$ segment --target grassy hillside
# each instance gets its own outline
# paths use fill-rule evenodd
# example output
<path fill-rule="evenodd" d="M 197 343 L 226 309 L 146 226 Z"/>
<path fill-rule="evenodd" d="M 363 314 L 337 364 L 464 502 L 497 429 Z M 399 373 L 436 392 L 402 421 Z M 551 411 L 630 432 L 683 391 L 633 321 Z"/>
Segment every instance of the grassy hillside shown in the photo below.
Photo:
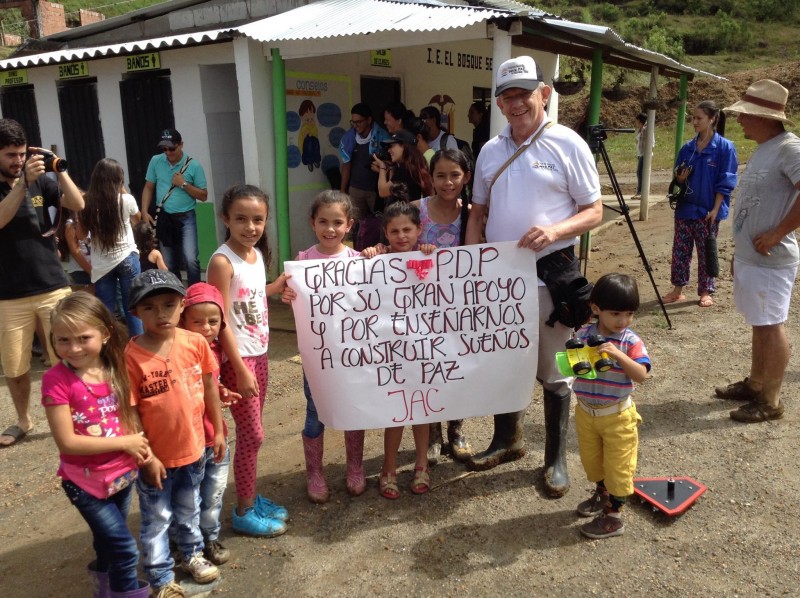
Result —
<path fill-rule="evenodd" d="M 163 0 L 62 0 L 58 2 L 65 7 L 65 15 L 68 26 L 77 26 L 77 14 L 80 9 L 94 10 L 103 14 L 109 18 L 137 10 L 149 6 L 165 1 Z M 30 33 L 30 25 L 23 17 L 19 9 L 0 9 L 0 20 L 4 32 L 28 37 Z"/>
<path fill-rule="evenodd" d="M 800 59 L 800 46 L 797 42 L 797 28 L 800 23 L 800 0 L 696 0 L 691 3 L 675 0 L 638 0 L 597 2 L 592 0 L 521 0 L 537 7 L 578 22 L 602 24 L 611 27 L 627 41 L 665 54 L 694 67 L 721 74 L 770 66 Z M 625 83 L 646 84 L 648 74 L 625 74 Z M 611 68 L 605 75 L 611 82 L 620 75 Z"/>
<path fill-rule="evenodd" d="M 64 5 L 66 14 L 75 13 L 80 9 L 87 9 L 94 10 L 103 14 L 108 18 L 120 15 L 163 2 L 166 0 L 61 0 L 60 3 Z"/>

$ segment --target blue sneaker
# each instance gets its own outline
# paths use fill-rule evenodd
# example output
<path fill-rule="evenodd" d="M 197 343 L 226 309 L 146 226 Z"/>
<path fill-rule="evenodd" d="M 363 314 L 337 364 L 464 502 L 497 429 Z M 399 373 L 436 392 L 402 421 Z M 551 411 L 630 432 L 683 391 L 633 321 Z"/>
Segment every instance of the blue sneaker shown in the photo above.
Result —
<path fill-rule="evenodd" d="M 283 521 L 273 518 L 264 518 L 260 517 L 253 506 L 245 510 L 245 515 L 238 515 L 236 507 L 234 507 L 232 518 L 232 527 L 235 532 L 244 535 L 269 538 L 279 536 L 283 534 L 287 531 L 287 526 Z"/>
<path fill-rule="evenodd" d="M 289 516 L 287 509 L 260 495 L 257 495 L 255 501 L 254 508 L 259 516 L 263 518 L 270 518 L 277 519 L 284 522 L 288 520 Z"/>

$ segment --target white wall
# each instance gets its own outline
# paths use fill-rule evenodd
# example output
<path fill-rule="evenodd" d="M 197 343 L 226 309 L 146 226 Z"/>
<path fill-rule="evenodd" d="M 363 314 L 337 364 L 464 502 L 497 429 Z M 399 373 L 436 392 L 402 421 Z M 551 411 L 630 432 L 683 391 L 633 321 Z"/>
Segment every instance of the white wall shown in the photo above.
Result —
<path fill-rule="evenodd" d="M 208 178 L 209 200 L 218 205 L 219 191 L 225 184 L 218 185 L 214 175 L 220 168 L 212 167 L 211 145 L 217 141 L 209 131 L 206 114 L 222 109 L 231 115 L 237 92 L 245 182 L 258 184 L 273 197 L 271 214 L 275 214 L 273 119 L 271 81 L 272 64 L 259 43 L 240 37 L 232 42 L 160 51 L 161 67 L 170 70 L 176 127 L 184 137 L 186 151 L 204 166 Z M 286 71 L 350 77 L 352 102 L 360 101 L 360 76 L 400 78 L 404 103 L 417 114 L 434 95 L 448 94 L 454 101 L 453 133 L 470 142 L 473 130 L 467 119 L 467 110 L 472 100 L 473 86 L 490 88 L 496 65 L 491 64 L 491 39 L 392 50 L 391 68 L 371 66 L 369 51 L 318 58 L 286 60 Z M 98 100 L 107 156 L 117 158 L 127 169 L 119 90 L 119 85 L 126 67 L 123 56 L 89 61 L 90 75 L 98 79 Z M 35 87 L 43 143 L 63 146 L 56 88 L 57 66 L 28 68 L 29 80 Z M 306 217 L 295 217 L 291 223 L 293 253 L 312 242 Z M 532 52 L 549 84 L 556 65 L 556 55 Z M 203 90 L 201 69 L 220 76 L 206 77 L 207 81 L 216 81 L 214 91 Z M 276 220 L 270 217 L 269 233 L 275 251 L 277 238 Z M 305 214 L 308 208 L 289 198 L 293 214 Z M 224 66 L 221 73 L 204 67 L 235 64 L 235 79 Z M 344 107 L 343 126 L 347 127 L 349 107 Z M 238 89 L 225 90 L 225 80 L 237 85 Z M 217 222 L 218 238 L 222 237 L 223 227 Z M 321 172 L 315 171 L 315 182 L 321 182 Z M 514 48 L 514 55 L 526 53 L 524 49 Z M 306 193 L 299 203 L 310 202 Z M 469 59 L 469 67 L 464 66 L 465 57 Z"/>

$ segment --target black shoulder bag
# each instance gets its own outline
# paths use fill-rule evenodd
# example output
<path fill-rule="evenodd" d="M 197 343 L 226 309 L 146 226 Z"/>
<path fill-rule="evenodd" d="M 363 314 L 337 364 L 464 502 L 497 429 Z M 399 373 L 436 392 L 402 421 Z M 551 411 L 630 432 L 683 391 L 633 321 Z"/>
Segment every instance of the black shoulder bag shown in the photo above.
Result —
<path fill-rule="evenodd" d="M 547 255 L 537 260 L 537 276 L 545 283 L 551 296 L 554 308 L 545 324 L 553 328 L 556 321 L 566 326 L 577 330 L 589 320 L 591 316 L 589 301 L 593 286 L 580 272 L 580 263 L 574 252 L 574 248 L 571 246 Z"/>

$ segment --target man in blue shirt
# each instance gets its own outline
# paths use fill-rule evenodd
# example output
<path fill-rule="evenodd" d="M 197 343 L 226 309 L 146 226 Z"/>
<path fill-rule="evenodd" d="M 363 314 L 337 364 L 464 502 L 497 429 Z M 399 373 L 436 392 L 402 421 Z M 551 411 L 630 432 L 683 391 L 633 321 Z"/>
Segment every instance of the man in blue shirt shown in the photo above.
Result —
<path fill-rule="evenodd" d="M 142 213 L 145 220 L 155 227 L 155 221 L 148 211 L 155 193 L 156 205 L 162 207 L 158 216 L 157 234 L 164 259 L 170 271 L 180 278 L 182 266 L 185 262 L 189 285 L 201 282 L 195 208 L 197 201 L 206 201 L 208 196 L 204 171 L 201 165 L 183 152 L 183 142 L 180 133 L 172 128 L 162 131 L 158 145 L 159 153 L 152 158 L 148 166 L 145 185 L 142 194 Z"/>
<path fill-rule="evenodd" d="M 388 133 L 373 121 L 371 109 L 364 103 L 358 103 L 351 109 L 351 129 L 345 133 L 340 142 L 339 151 L 342 162 L 342 172 L 341 191 L 349 194 L 357 211 L 358 217 L 362 219 L 374 211 L 377 198 L 377 189 L 378 173 L 372 169 L 373 155 L 379 151 L 381 141 L 389 138 Z"/>

